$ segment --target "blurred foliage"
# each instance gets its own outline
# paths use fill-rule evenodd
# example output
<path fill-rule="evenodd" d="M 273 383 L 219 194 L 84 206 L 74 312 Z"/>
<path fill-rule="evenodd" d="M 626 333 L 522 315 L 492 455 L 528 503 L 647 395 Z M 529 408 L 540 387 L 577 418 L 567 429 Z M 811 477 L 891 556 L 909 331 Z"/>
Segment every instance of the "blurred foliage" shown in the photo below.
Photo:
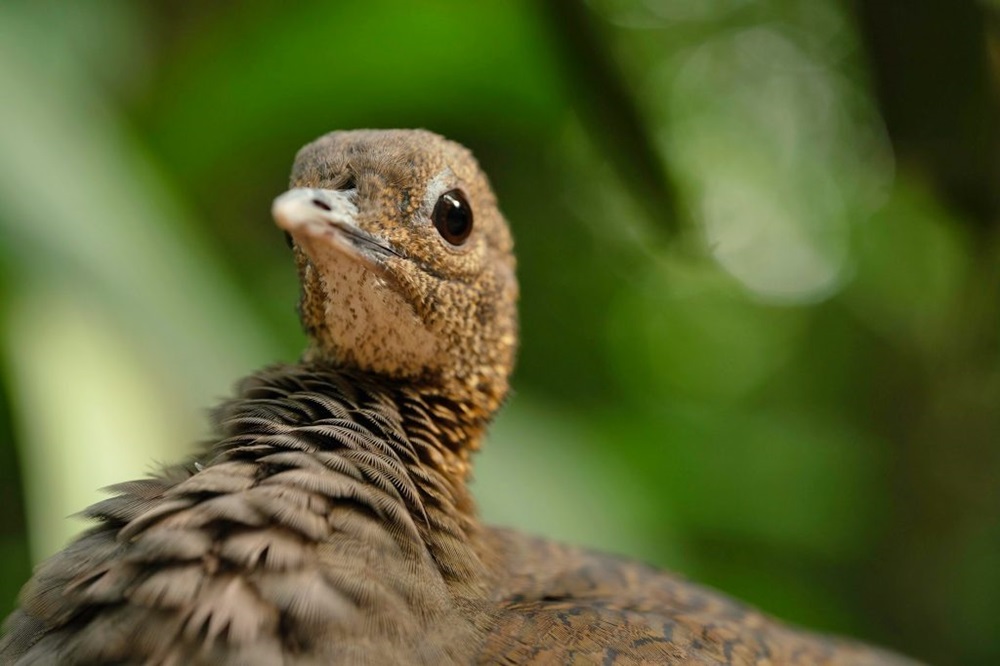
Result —
<path fill-rule="evenodd" d="M 796 622 L 878 641 L 939 664 L 1000 662 L 1000 251 L 1000 36 L 996 2 L 947 4 L 923 0 L 644 0 L 457 2 L 170 3 L 7 2 L 0 6 L 0 473 L 0 598 L 8 609 L 34 561 L 57 549 L 81 524 L 64 518 L 100 496 L 95 488 L 148 472 L 156 460 L 176 460 L 205 432 L 204 411 L 239 376 L 270 361 L 294 359 L 303 342 L 293 314 L 295 273 L 267 214 L 298 146 L 333 128 L 422 126 L 470 145 L 490 174 L 518 239 L 524 340 L 514 396 L 479 463 L 477 493 L 486 518 L 668 565 Z"/>

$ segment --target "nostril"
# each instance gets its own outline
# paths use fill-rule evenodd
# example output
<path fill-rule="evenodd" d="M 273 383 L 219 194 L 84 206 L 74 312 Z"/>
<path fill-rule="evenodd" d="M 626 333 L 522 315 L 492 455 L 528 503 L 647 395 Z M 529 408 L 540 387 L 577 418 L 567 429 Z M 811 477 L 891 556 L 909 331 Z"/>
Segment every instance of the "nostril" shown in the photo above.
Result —
<path fill-rule="evenodd" d="M 324 201 L 315 197 L 312 201 L 313 205 L 326 211 L 332 211 L 331 206 Z"/>

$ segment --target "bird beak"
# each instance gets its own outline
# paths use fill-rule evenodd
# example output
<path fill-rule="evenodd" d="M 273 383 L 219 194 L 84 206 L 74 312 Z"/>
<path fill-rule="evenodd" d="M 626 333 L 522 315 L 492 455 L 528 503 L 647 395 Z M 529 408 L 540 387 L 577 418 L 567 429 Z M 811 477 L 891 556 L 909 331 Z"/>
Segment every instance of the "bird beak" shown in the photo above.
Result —
<path fill-rule="evenodd" d="M 294 241 L 317 267 L 322 268 L 332 261 L 336 261 L 345 257 L 358 261 L 381 271 L 384 259 L 389 255 L 400 255 L 384 241 L 363 230 L 357 225 L 358 209 L 355 203 L 356 191 L 342 191 L 312 188 L 294 188 L 276 198 L 272 206 L 272 214 L 278 227 L 290 234 Z"/>

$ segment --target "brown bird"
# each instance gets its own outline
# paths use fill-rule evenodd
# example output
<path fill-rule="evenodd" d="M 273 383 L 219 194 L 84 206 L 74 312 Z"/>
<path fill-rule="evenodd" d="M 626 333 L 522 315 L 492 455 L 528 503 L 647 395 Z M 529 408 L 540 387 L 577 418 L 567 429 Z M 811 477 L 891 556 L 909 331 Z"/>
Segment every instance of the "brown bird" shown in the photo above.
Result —
<path fill-rule="evenodd" d="M 19 608 L 6 622 L 0 662 L 23 664 L 565 664 L 901 664 L 913 662 L 875 649 L 793 629 L 720 594 L 645 565 L 481 525 L 466 485 L 473 454 L 506 396 L 517 344 L 517 286 L 511 236 L 485 176 L 467 149 L 426 131 L 353 131 L 328 134 L 299 151 L 288 191 L 274 202 L 274 218 L 290 239 L 302 284 L 300 314 L 311 343 L 299 364 L 267 368 L 241 381 L 235 397 L 217 408 L 215 438 L 192 459 L 150 478 L 116 485 L 113 497 L 85 510 L 98 523 L 38 569 L 22 591 Z"/>

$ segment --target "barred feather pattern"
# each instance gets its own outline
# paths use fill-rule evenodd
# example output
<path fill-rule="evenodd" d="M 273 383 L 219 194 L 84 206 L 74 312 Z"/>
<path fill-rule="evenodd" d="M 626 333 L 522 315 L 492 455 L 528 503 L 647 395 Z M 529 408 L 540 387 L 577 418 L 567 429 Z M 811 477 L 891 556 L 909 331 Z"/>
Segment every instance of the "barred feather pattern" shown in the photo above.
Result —
<path fill-rule="evenodd" d="M 642 564 L 478 524 L 465 484 L 471 452 L 486 426 L 474 413 L 440 399 L 364 377 L 311 366 L 274 367 L 244 380 L 236 397 L 216 411 L 217 439 L 187 464 L 166 469 L 156 477 L 115 485 L 112 496 L 84 511 L 98 524 L 39 568 L 21 593 L 21 608 L 8 619 L 0 646 L 0 663 L 35 664 L 504 664 L 903 665 L 915 662 L 876 649 L 791 628 L 721 594 Z"/>
<path fill-rule="evenodd" d="M 464 482 L 441 471 L 464 466 L 461 443 L 469 437 L 470 424 L 459 419 L 462 410 L 403 389 L 389 388 L 364 377 L 306 367 L 274 367 L 243 381 L 236 398 L 217 410 L 218 439 L 193 460 L 150 478 L 113 486 L 114 495 L 83 512 L 100 523 L 40 567 L 22 592 L 21 607 L 8 621 L 0 653 L 3 663 L 132 663 L 177 664 L 384 663 L 390 654 L 406 654 L 415 663 L 444 663 L 463 660 L 454 650 L 468 623 L 456 610 L 454 598 L 483 592 L 482 562 L 476 548 L 477 530 Z M 435 639 L 433 627 L 448 627 L 448 638 Z"/>

